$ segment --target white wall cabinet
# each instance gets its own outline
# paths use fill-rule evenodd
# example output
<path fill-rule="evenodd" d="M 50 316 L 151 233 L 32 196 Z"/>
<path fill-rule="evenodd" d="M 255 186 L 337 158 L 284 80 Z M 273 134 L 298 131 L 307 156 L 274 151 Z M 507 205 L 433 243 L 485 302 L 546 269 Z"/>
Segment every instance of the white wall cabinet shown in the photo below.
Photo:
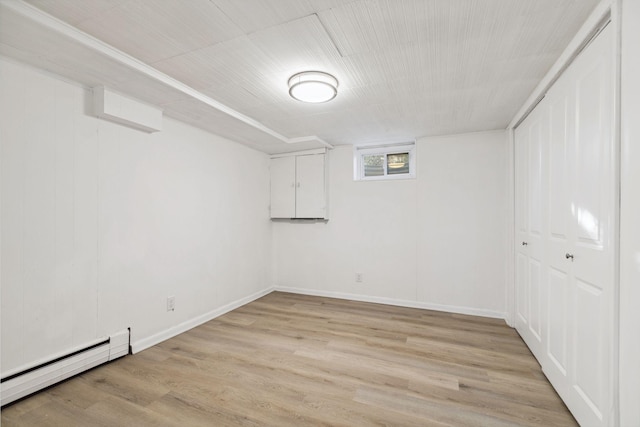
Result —
<path fill-rule="evenodd" d="M 271 218 L 318 219 L 327 219 L 327 176 L 326 169 L 327 165 L 326 152 L 307 152 L 288 155 L 271 159 Z"/>
<path fill-rule="evenodd" d="M 594 39 L 566 70 L 534 110 L 515 131 L 515 181 L 516 195 L 515 218 L 516 328 L 539 361 L 545 373 L 581 425 L 604 426 L 615 424 L 614 404 L 615 370 L 615 303 L 618 182 L 614 125 L 614 78 L 615 50 L 613 29 L 610 24 Z"/>
<path fill-rule="evenodd" d="M 294 218 L 296 210 L 296 156 L 284 157 L 271 159 L 270 169 L 271 183 L 271 218 Z"/>

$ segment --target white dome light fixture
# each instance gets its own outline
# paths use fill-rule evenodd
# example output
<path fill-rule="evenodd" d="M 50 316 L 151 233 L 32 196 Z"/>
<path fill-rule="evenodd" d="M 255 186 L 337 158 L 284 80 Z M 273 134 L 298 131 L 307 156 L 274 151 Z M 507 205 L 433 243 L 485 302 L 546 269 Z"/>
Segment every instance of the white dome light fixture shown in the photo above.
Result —
<path fill-rule="evenodd" d="M 328 73 L 317 71 L 304 71 L 291 76 L 288 82 L 290 96 L 299 101 L 310 103 L 321 103 L 329 101 L 336 97 L 337 93 L 338 81 L 335 77 Z"/>

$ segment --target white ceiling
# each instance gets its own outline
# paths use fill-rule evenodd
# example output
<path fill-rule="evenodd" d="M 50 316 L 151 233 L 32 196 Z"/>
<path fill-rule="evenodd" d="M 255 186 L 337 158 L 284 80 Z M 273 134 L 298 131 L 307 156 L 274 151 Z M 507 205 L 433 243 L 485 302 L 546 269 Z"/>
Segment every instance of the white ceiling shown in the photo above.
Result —
<path fill-rule="evenodd" d="M 149 0 L 7 0 L 0 0 L 0 53 L 46 69 L 88 86 L 102 85 L 162 107 L 165 114 L 269 153 L 320 146 L 320 139 L 334 145 L 406 141 L 425 136 L 505 128 L 596 5 L 598 0 Z M 338 98 L 324 104 L 303 104 L 288 97 L 287 80 L 293 73 L 307 70 L 321 70 L 335 75 L 340 83 Z M 220 103 L 234 111 L 220 111 Z M 297 138 L 308 141 L 291 144 Z"/>

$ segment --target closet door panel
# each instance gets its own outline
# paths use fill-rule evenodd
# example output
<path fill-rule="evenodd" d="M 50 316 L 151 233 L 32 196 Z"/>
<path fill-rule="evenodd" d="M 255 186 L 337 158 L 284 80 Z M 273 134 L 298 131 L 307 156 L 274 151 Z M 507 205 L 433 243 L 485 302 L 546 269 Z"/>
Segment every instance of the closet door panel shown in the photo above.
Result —
<path fill-rule="evenodd" d="M 516 322 L 519 324 L 518 329 L 525 327 L 529 324 L 528 284 L 528 257 L 521 253 L 517 253 L 516 258 L 516 284 L 517 288 L 516 293 Z"/>
<path fill-rule="evenodd" d="M 528 281 L 529 283 L 529 296 L 528 300 L 529 304 L 529 313 L 530 317 L 529 324 L 529 329 L 535 339 L 539 344 L 542 340 L 542 316 L 543 312 L 541 304 L 542 300 L 542 267 L 541 262 L 533 258 L 530 258 L 528 271 L 529 275 Z"/>
<path fill-rule="evenodd" d="M 570 354 L 569 331 L 572 314 L 571 296 L 572 265 L 565 256 L 572 246 L 570 226 L 572 219 L 572 197 L 571 192 L 573 140 L 575 117 L 575 87 L 566 79 L 571 76 L 571 69 L 566 74 L 548 94 L 550 107 L 549 120 L 550 136 L 547 162 L 548 166 L 548 222 L 547 239 L 548 297 L 546 302 L 548 319 L 546 350 L 546 359 L 541 360 L 544 371 L 561 395 L 568 396 L 568 371 Z"/>
<path fill-rule="evenodd" d="M 557 88 L 549 95 L 550 107 L 549 121 L 550 135 L 547 163 L 549 185 L 548 190 L 548 217 L 547 252 L 548 266 L 569 275 L 571 263 L 567 263 L 566 255 L 573 244 L 572 229 L 571 224 L 575 221 L 574 217 L 576 208 L 572 193 L 574 176 L 573 167 L 575 147 L 575 89 L 573 85 L 569 84 Z"/>
<path fill-rule="evenodd" d="M 515 221 L 517 240 L 516 249 L 524 249 L 522 243 L 526 243 L 526 239 L 528 236 L 528 205 L 527 201 L 528 195 L 528 153 L 529 127 L 524 124 L 516 130 L 515 137 L 515 193 L 516 204 L 515 207 Z"/>
<path fill-rule="evenodd" d="M 613 130 L 615 85 L 613 75 L 615 61 L 613 28 L 607 25 L 576 58 L 516 132 L 516 211 L 516 236 L 528 242 L 526 249 L 516 248 L 516 327 L 540 363 L 551 382 L 581 425 L 608 426 L 613 421 L 615 318 L 614 314 L 616 221 L 618 200 L 617 191 L 616 147 Z M 526 156 L 518 153 L 526 147 Z M 519 181 L 524 176 L 526 183 Z"/>
<path fill-rule="evenodd" d="M 610 189 L 610 180 L 608 171 L 611 128 L 608 94 L 604 87 L 609 84 L 605 65 L 600 61 L 595 66 L 591 67 L 577 80 L 577 96 L 580 101 L 577 106 L 576 142 L 575 147 L 576 167 L 576 185 L 574 198 L 578 225 L 577 232 L 577 238 L 580 243 L 595 249 L 603 249 L 603 226 L 607 221 L 608 206 L 604 206 L 604 196 Z"/>
<path fill-rule="evenodd" d="M 544 279 L 542 238 L 543 234 L 543 215 L 541 203 L 544 190 L 542 159 L 544 146 L 542 116 L 538 111 L 534 111 L 516 132 L 515 160 L 516 168 L 516 251 L 517 255 L 516 276 L 516 328 L 533 353 L 539 358 L 542 354 L 542 340 L 545 321 L 543 314 L 544 288 L 545 284 Z"/>
<path fill-rule="evenodd" d="M 516 130 L 515 137 L 516 143 L 514 149 L 515 161 L 515 219 L 516 237 L 515 248 L 518 253 L 525 256 L 528 255 L 527 240 L 529 236 L 528 227 L 529 223 L 528 214 L 528 162 L 529 126 L 523 126 Z"/>
<path fill-rule="evenodd" d="M 568 353 L 567 344 L 569 312 L 568 314 L 570 283 L 569 276 L 566 272 L 551 267 L 549 271 L 548 307 L 549 311 L 547 355 L 552 364 L 551 368 L 561 376 L 566 378 L 567 372 L 567 365 Z"/>
<path fill-rule="evenodd" d="M 575 169 L 573 199 L 575 209 L 573 257 L 571 261 L 574 278 L 572 293 L 574 305 L 573 357 L 574 367 L 572 382 L 578 396 L 578 404 L 574 412 L 578 421 L 585 425 L 603 425 L 607 423 L 611 406 L 610 397 L 613 392 L 611 381 L 612 372 L 611 368 L 614 331 L 613 301 L 615 277 L 613 246 L 615 231 L 616 195 L 615 165 L 613 160 L 614 142 L 612 135 L 613 118 L 612 47 L 613 36 L 611 27 L 607 27 L 576 60 L 576 81 Z"/>
<path fill-rule="evenodd" d="M 516 143 L 514 148 L 515 160 L 515 185 L 516 191 L 515 202 L 515 223 L 516 233 L 514 245 L 516 253 L 515 284 L 516 314 L 516 328 L 523 338 L 528 341 L 529 319 L 529 230 L 528 200 L 529 188 L 528 166 L 529 150 L 529 137 L 530 129 L 528 124 L 524 124 L 515 131 L 515 139 Z"/>
<path fill-rule="evenodd" d="M 529 202 L 528 206 L 529 230 L 529 234 L 539 240 L 542 236 L 542 143 L 543 133 L 541 119 L 545 116 L 537 115 L 530 128 L 529 151 L 529 174 L 528 178 L 529 188 Z"/>
<path fill-rule="evenodd" d="M 540 357 L 542 352 L 543 329 L 547 319 L 543 318 L 545 311 L 543 307 L 546 281 L 544 271 L 544 243 L 543 238 L 544 222 L 544 213 L 543 194 L 546 190 L 546 180 L 544 179 L 543 160 L 546 144 L 548 128 L 545 121 L 547 116 L 545 107 L 546 103 L 543 99 L 541 109 L 534 113 L 532 117 L 529 134 L 528 167 L 528 211 L 527 215 L 529 220 L 528 233 L 528 288 L 529 318 L 528 326 L 531 336 L 529 345 L 533 353 Z"/>
<path fill-rule="evenodd" d="M 570 130 L 567 125 L 570 120 L 568 116 L 569 93 L 565 91 L 558 91 L 550 96 L 550 109 L 549 120 L 550 134 L 548 164 L 548 176 L 550 184 L 548 190 L 549 237 L 566 245 L 568 238 L 568 222 L 571 209 L 571 200 L 569 191 L 570 175 L 568 168 L 568 162 L 569 146 L 568 142 Z"/>
<path fill-rule="evenodd" d="M 606 376 L 606 356 L 604 352 L 604 336 L 606 320 L 601 306 L 602 292 L 599 287 L 576 278 L 575 285 L 576 291 L 575 296 L 577 328 L 574 333 L 573 372 L 573 386 L 578 395 L 585 410 L 589 412 L 582 422 L 586 419 L 601 420 L 603 416 L 604 395 L 607 391 Z"/>

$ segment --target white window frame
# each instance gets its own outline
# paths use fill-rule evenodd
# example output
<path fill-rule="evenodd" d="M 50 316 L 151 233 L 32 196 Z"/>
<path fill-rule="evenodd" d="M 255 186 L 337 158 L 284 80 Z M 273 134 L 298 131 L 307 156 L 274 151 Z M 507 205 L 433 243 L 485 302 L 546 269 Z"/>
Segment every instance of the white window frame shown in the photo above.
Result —
<path fill-rule="evenodd" d="M 378 145 L 372 146 L 354 146 L 354 180 L 359 181 L 394 180 L 416 179 L 416 146 L 415 142 L 409 142 L 407 143 Z M 383 165 L 384 169 L 384 175 L 380 176 L 374 176 L 366 177 L 364 174 L 364 157 L 368 155 L 384 155 L 385 157 L 390 154 L 399 154 L 401 153 L 409 153 L 409 173 L 405 174 L 387 174 L 387 162 L 385 161 Z"/>

